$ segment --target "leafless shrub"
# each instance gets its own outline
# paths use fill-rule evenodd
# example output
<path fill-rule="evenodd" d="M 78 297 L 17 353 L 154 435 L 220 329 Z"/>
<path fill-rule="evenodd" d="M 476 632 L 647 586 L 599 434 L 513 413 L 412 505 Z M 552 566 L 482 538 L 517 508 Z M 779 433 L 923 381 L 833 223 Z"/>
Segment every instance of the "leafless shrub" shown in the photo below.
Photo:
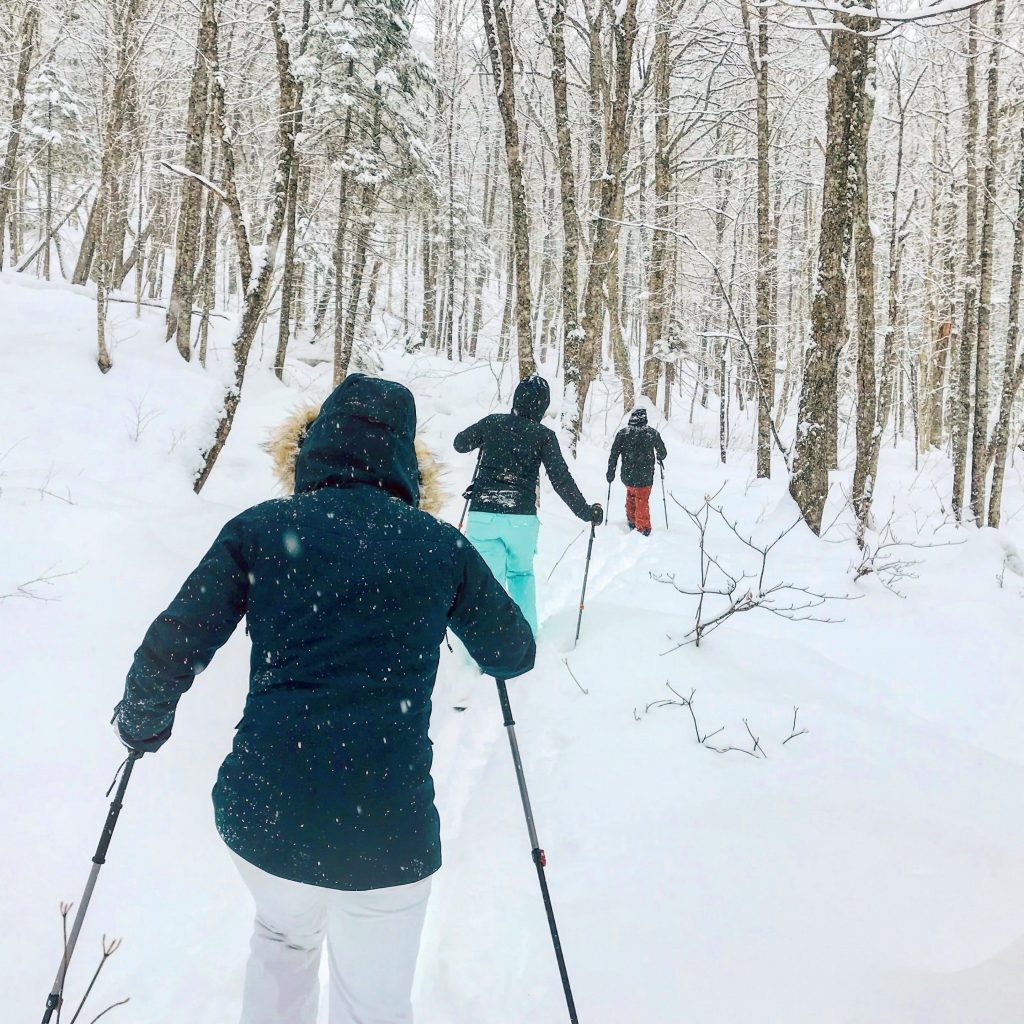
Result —
<path fill-rule="evenodd" d="M 85 1006 L 106 963 L 122 945 L 122 939 L 108 939 L 104 934 L 101 945 L 101 958 L 68 1024 L 77 1024 L 84 1010 Z M 73 903 L 61 902 L 60 907 L 62 922 L 63 944 L 63 959 L 66 965 L 68 955 L 68 916 L 73 906 Z M 126 1004 L 130 1001 L 127 997 L 109 1005 L 93 1017 L 87 1024 L 94 1024 L 114 1009 Z M 61 990 L 57 1004 L 56 1023 L 60 1024 L 64 1001 L 64 994 Z"/>
<path fill-rule="evenodd" d="M 52 484 L 54 473 L 53 467 L 51 466 L 47 476 L 37 489 L 40 496 L 40 502 L 48 497 L 67 504 L 72 505 L 76 504 L 71 495 L 70 488 L 65 485 L 63 489 L 65 493 L 61 494 L 54 490 Z"/>
<path fill-rule="evenodd" d="M 52 566 L 35 577 L 16 586 L 14 590 L 7 593 L 0 593 L 0 601 L 18 597 L 23 598 L 42 601 L 51 601 L 57 598 L 43 594 L 44 589 L 53 586 L 55 580 L 74 574 L 78 570 L 71 570 L 60 572 L 53 571 L 56 566 Z"/>
<path fill-rule="evenodd" d="M 589 690 L 582 685 L 568 663 L 568 658 L 563 658 L 562 661 L 568 673 L 579 689 L 584 695 L 589 695 Z"/>
<path fill-rule="evenodd" d="M 701 731 L 694 708 L 695 689 L 692 689 L 689 696 L 685 697 L 666 682 L 666 687 L 674 694 L 674 698 L 664 699 L 652 702 L 646 705 L 644 714 L 648 714 L 652 711 L 669 707 L 685 707 L 688 711 L 693 725 L 695 737 L 699 745 L 719 754 L 724 754 L 732 752 L 743 753 L 758 759 L 767 759 L 767 755 L 761 745 L 759 737 L 755 736 L 746 718 L 741 719 L 751 740 L 751 747 L 719 746 L 708 742 L 726 730 L 724 725 L 710 732 Z M 634 719 L 639 721 L 640 717 L 634 708 Z"/>
<path fill-rule="evenodd" d="M 885 588 L 901 599 L 906 596 L 899 588 L 903 582 L 919 578 L 915 568 L 921 564 L 923 558 L 911 556 L 911 552 L 959 545 L 966 542 L 962 539 L 947 541 L 934 539 L 947 522 L 933 524 L 930 537 L 923 528 L 916 528 L 918 540 L 903 540 L 896 534 L 896 516 L 894 511 L 885 523 L 876 530 L 864 533 L 860 539 L 860 550 L 858 559 L 851 564 L 850 569 L 855 582 L 873 574 Z"/>
<path fill-rule="evenodd" d="M 709 741 L 723 733 L 726 727 L 722 725 L 712 731 L 706 731 L 701 728 L 695 712 L 694 701 L 696 690 L 692 688 L 689 696 L 684 696 L 667 681 L 666 686 L 674 696 L 648 703 L 643 710 L 645 715 L 657 710 L 673 707 L 684 708 L 688 711 L 693 727 L 695 739 L 700 746 L 719 754 L 742 753 L 757 759 L 767 759 L 767 754 L 758 735 L 754 733 L 746 717 L 741 720 L 751 742 L 749 747 L 721 746 Z M 780 742 L 784 746 L 791 740 L 810 731 L 806 728 L 797 728 L 798 707 L 794 706 L 792 724 L 789 735 Z M 641 721 L 641 716 L 634 707 L 634 721 Z"/>
<path fill-rule="evenodd" d="M 136 443 L 140 440 L 144 432 L 153 421 L 162 414 L 157 410 L 147 410 L 145 397 L 133 400 L 129 403 L 132 410 L 132 415 L 126 422 L 126 427 L 129 439 Z"/>
<path fill-rule="evenodd" d="M 808 728 L 797 728 L 797 719 L 800 707 L 794 706 L 793 711 L 793 719 L 790 734 L 782 742 L 783 746 L 791 740 L 809 732 Z"/>
<path fill-rule="evenodd" d="M 696 511 L 689 509 L 672 496 L 697 531 L 700 559 L 699 585 L 691 586 L 678 582 L 675 573 L 651 574 L 653 579 L 670 585 L 679 593 L 698 598 L 694 627 L 668 653 L 690 644 L 699 647 L 703 638 L 737 614 L 760 609 L 791 621 L 839 622 L 843 620 L 816 614 L 816 610 L 833 601 L 854 599 L 849 595 L 832 595 L 789 581 L 767 582 L 768 557 L 779 543 L 800 524 L 799 518 L 766 544 L 759 544 L 741 532 L 736 522 L 729 519 L 720 505 L 713 504 L 716 495 L 705 496 L 703 504 Z M 731 534 L 759 558 L 759 565 L 753 573 L 728 569 L 720 557 L 708 549 L 708 530 L 713 517 L 723 523 Z M 706 606 L 711 598 L 723 598 L 726 605 L 707 612 Z"/>

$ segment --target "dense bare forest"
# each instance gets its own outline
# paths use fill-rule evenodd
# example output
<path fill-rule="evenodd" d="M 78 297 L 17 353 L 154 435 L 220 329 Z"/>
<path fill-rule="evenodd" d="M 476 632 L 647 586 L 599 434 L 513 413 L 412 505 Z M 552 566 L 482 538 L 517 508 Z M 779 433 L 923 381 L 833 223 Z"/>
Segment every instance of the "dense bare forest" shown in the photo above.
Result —
<path fill-rule="evenodd" d="M 184 359 L 208 364 L 211 317 L 235 324 L 223 409 L 195 482 L 202 488 L 231 429 L 255 340 L 263 338 L 264 364 L 286 376 L 288 359 L 331 360 L 335 382 L 357 367 L 373 371 L 381 346 L 436 350 L 453 362 L 487 360 L 510 380 L 540 369 L 564 390 L 563 425 L 573 446 L 597 409 L 628 410 L 645 397 L 674 422 L 716 423 L 703 438 L 726 461 L 742 449 L 756 451 L 757 475 L 784 474 L 809 526 L 820 531 L 831 469 L 854 469 L 848 500 L 866 525 L 883 445 L 946 450 L 954 466 L 948 506 L 964 522 L 999 525 L 1004 472 L 1020 438 L 1024 358 L 1019 337 L 1024 221 L 1024 19 L 1015 0 L 869 3 L 730 0 L 428 0 L 411 6 L 400 0 L 6 0 L 0 13 L 0 261 L 5 270 L 87 286 L 96 296 L 96 359 L 100 371 L 117 370 L 105 326 L 110 302 L 166 309 L 166 337 Z"/>

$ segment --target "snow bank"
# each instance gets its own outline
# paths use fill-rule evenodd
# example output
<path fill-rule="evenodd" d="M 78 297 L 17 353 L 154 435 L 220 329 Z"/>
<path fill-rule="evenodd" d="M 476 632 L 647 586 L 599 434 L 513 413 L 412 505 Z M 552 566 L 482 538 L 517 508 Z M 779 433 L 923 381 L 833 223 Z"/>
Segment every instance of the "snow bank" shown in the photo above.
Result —
<path fill-rule="evenodd" d="M 931 455 L 915 473 L 912 452 L 885 452 L 878 503 L 899 539 L 948 545 L 897 550 L 912 573 L 887 590 L 875 575 L 853 579 L 858 556 L 840 509 L 824 543 L 798 525 L 770 555 L 766 578 L 858 600 L 829 603 L 821 613 L 842 623 L 790 622 L 761 609 L 733 617 L 700 645 L 675 648 L 692 627 L 696 601 L 657 577 L 693 586 L 699 566 L 696 532 L 671 498 L 666 534 L 658 492 L 652 539 L 626 533 L 616 483 L 610 524 L 598 532 L 580 646 L 571 649 L 586 540 L 584 530 L 544 484 L 539 574 L 542 648 L 537 670 L 510 691 L 580 1018 L 588 1024 L 756 1019 L 769 1024 L 995 1024 L 1018 1018 L 1024 996 L 1024 888 L 1019 879 L 1024 820 L 1015 810 L 1024 782 L 1024 692 L 1016 682 L 1024 649 L 1020 516 L 999 534 L 942 527 L 945 461 Z M 301 398 L 326 392 L 328 366 L 292 360 L 283 386 L 261 365 L 258 342 L 235 430 L 201 499 L 189 487 L 197 456 L 217 415 L 227 366 L 187 366 L 163 340 L 160 311 L 112 307 L 113 372 L 102 378 L 93 364 L 93 310 L 85 289 L 40 287 L 0 274 L 8 342 L 0 352 L 0 527 L 8 541 L 0 572 L 2 659 L 7 703 L 0 727 L 9 784 L 3 789 L 5 918 L 0 957 L 13 968 L 1 1001 L 10 1020 L 39 1014 L 60 952 L 58 899 L 78 899 L 106 807 L 103 795 L 121 753 L 107 723 L 135 645 L 228 516 L 274 491 L 260 439 Z M 139 765 L 72 971 L 69 992 L 81 992 L 104 933 L 126 939 L 99 983 L 94 1009 L 131 995 L 120 1020 L 222 1024 L 236 1015 L 251 907 L 214 829 L 208 794 L 245 696 L 248 646 L 239 632 L 182 702 L 173 742 Z M 420 1024 L 554 1024 L 565 1016 L 493 684 L 445 653 L 432 726 L 446 859 L 432 899 L 416 993 Z M 385 372 L 415 389 L 423 434 L 449 460 L 452 520 L 473 459 L 449 454 L 452 435 L 473 418 L 508 403 L 511 383 L 485 362 L 462 368 L 396 347 L 383 354 Z M 754 482 L 749 460 L 721 467 L 716 452 L 689 446 L 669 427 L 668 490 L 691 509 L 712 493 L 743 534 L 764 542 L 789 527 L 797 516 L 781 482 Z M 620 424 L 619 412 L 599 394 L 575 471 L 587 497 L 603 500 L 606 441 Z M 719 522 L 707 543 L 729 571 L 750 571 L 757 558 Z M 697 742 L 692 715 L 665 684 L 692 700 L 699 729 L 718 747 L 750 748 L 755 735 L 766 757 L 716 752 Z M 1011 471 L 1007 510 L 1024 505 L 1018 470 Z M 228 325 L 218 321 L 210 348 L 226 355 Z"/>

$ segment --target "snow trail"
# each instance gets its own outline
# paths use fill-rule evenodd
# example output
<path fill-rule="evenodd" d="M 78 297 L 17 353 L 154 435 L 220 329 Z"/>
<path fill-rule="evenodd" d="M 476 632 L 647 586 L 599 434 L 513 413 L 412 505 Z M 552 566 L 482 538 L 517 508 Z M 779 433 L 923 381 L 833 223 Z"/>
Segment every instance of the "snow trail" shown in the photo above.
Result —
<path fill-rule="evenodd" d="M 571 650 L 587 534 L 546 575 L 582 527 L 544 484 L 538 573 L 542 627 L 537 669 L 509 689 L 580 1019 L 589 1024 L 757 1019 L 768 1024 L 1001 1024 L 1020 1016 L 1024 954 L 1023 816 L 1016 812 L 1024 786 L 1022 582 L 1006 555 L 1024 547 L 1024 525 L 1011 517 L 1005 530 L 957 534 L 964 544 L 915 552 L 921 563 L 899 599 L 871 578 L 852 584 L 850 543 L 820 543 L 799 527 L 773 554 L 769 573 L 824 592 L 864 594 L 838 610 L 843 624 L 792 623 L 758 611 L 731 620 L 701 646 L 665 654 L 691 627 L 695 603 L 650 574 L 693 580 L 698 566 L 695 534 L 669 499 L 670 533 L 657 512 L 651 539 L 624 532 L 621 486 L 614 487 L 611 524 L 598 529 L 580 645 Z M 13 969 L 0 1004 L 11 1021 L 39 1016 L 59 953 L 58 899 L 78 899 L 106 807 L 103 795 L 121 751 L 107 724 L 135 646 L 227 517 L 274 492 L 260 440 L 305 394 L 323 395 L 326 367 L 290 363 L 287 388 L 254 365 L 233 435 L 201 500 L 189 488 L 197 450 L 213 424 L 230 355 L 205 374 L 163 344 L 159 311 L 112 308 L 114 371 L 101 379 L 92 361 L 93 308 L 84 289 L 33 285 L 0 273 L 0 297 L 15 345 L 0 348 L 0 528 L 9 540 L 0 568 L 0 596 L 51 572 L 31 593 L 0 600 L 0 650 L 6 702 L 0 732 L 7 774 L 0 811 L 8 839 L 0 856 L 6 886 L 0 956 Z M 97 986 L 96 1009 L 130 994 L 120 1018 L 142 1024 L 225 1024 L 236 1012 L 251 914 L 247 896 L 213 827 L 209 793 L 245 696 L 248 648 L 240 630 L 182 701 L 173 741 L 138 765 L 72 971 L 70 990 L 81 991 L 104 933 L 126 940 Z M 417 989 L 418 1024 L 556 1024 L 565 1013 L 493 682 L 444 651 L 432 727 L 445 859 L 432 898 Z M 449 465 L 450 521 L 457 520 L 473 460 L 451 454 L 451 436 L 498 402 L 486 364 L 452 377 L 443 361 L 388 352 L 384 371 L 415 390 L 423 432 Z M 668 489 L 692 507 L 724 484 L 720 501 L 747 532 L 770 537 L 796 516 L 782 480 L 757 484 L 742 453 L 728 467 L 669 428 Z M 932 480 L 943 486 L 947 465 L 936 455 L 915 475 L 912 454 L 887 451 L 877 508 L 896 500 L 907 527 L 934 514 Z M 665 681 L 693 699 L 701 730 L 724 728 L 721 745 L 749 745 L 743 718 L 760 738 L 768 759 L 702 749 L 684 706 L 647 707 L 671 695 Z M 585 439 L 573 471 L 588 498 L 604 501 L 605 429 Z M 715 552 L 729 567 L 745 566 L 742 545 L 717 532 Z M 784 745 L 795 705 L 807 733 Z M 215 359 L 231 328 L 216 321 L 210 343 Z M 1020 479 L 1009 479 L 1008 509 L 1024 503 Z"/>

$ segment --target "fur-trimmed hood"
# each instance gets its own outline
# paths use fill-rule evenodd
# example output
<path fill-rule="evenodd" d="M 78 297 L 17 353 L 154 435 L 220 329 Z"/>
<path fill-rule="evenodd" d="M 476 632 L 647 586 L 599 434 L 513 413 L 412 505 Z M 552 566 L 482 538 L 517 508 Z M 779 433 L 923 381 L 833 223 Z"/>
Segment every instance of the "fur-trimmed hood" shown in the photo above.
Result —
<path fill-rule="evenodd" d="M 352 374 L 320 405 L 311 404 L 296 409 L 269 437 L 264 447 L 272 459 L 275 478 L 286 493 L 295 492 L 297 474 L 299 491 L 350 479 L 371 481 L 438 518 L 446 499 L 441 479 L 444 473 L 431 450 L 418 438 L 414 440 L 415 469 L 408 445 L 415 431 L 415 411 L 411 395 L 400 385 Z"/>

